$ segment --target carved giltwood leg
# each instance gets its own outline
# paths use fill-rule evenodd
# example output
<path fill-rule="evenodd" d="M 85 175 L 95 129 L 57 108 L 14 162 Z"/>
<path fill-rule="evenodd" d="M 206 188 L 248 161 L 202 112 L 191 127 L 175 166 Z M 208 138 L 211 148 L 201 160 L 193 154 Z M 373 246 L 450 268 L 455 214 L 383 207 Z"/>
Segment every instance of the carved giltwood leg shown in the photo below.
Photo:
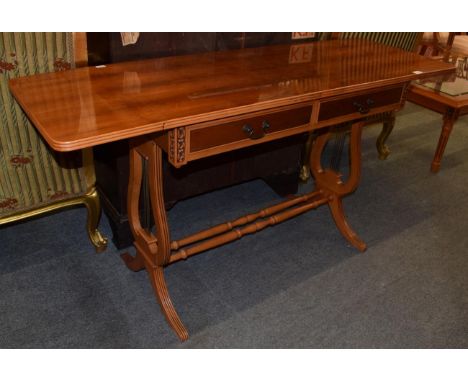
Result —
<path fill-rule="evenodd" d="M 98 222 L 99 224 L 101 210 L 99 197 L 95 187 L 91 187 L 86 194 L 71 198 L 54 202 L 41 207 L 35 208 L 6 216 L 0 219 L 0 225 L 9 223 L 37 216 L 73 206 L 81 206 L 84 204 L 87 209 L 87 230 L 90 240 L 95 247 L 97 252 L 101 252 L 105 250 L 107 246 L 107 238 L 104 237 L 98 229 Z"/>
<path fill-rule="evenodd" d="M 379 155 L 379 159 L 384 160 L 387 158 L 390 153 L 389 147 L 385 144 L 392 131 L 394 127 L 395 121 L 395 112 L 391 112 L 386 114 L 383 120 L 383 127 L 381 132 L 377 139 L 376 144 L 377 150 Z"/>
<path fill-rule="evenodd" d="M 310 168 L 309 161 L 311 150 L 311 149 L 315 135 L 313 132 L 310 132 L 307 141 L 304 147 L 304 155 L 299 176 L 301 181 L 305 183 L 309 180 L 310 176 Z"/>
<path fill-rule="evenodd" d="M 104 237 L 98 229 L 99 220 L 100 220 L 101 209 L 99 196 L 96 189 L 92 188 L 88 193 L 83 196 L 83 202 L 87 209 L 87 229 L 88 235 L 91 241 L 95 247 L 97 252 L 103 252 L 107 247 L 107 238 Z"/>
<path fill-rule="evenodd" d="M 128 196 L 128 212 L 130 225 L 135 241 L 136 254 L 134 258 L 128 254 L 123 254 L 122 258 L 130 269 L 136 271 L 146 268 L 162 311 L 168 322 L 182 341 L 188 339 L 188 333 L 175 310 L 168 292 L 162 268 L 169 263 L 170 253 L 170 239 L 162 188 L 162 156 L 161 149 L 152 140 L 141 143 L 133 142 L 129 157 L 130 161 L 130 172 Z M 153 234 L 142 228 L 139 213 L 139 200 L 141 189 L 143 166 L 143 157 L 148 161 L 148 174 L 151 197 L 151 205 L 157 233 Z"/>
<path fill-rule="evenodd" d="M 334 220 L 337 227 L 343 236 L 355 247 L 362 252 L 366 249 L 366 245 L 351 228 L 346 219 L 343 209 L 342 198 L 355 190 L 359 182 L 361 167 L 361 137 L 363 122 L 359 122 L 351 125 L 351 135 L 349 144 L 350 148 L 350 172 L 349 177 L 345 183 L 341 180 L 341 174 L 331 169 L 323 169 L 321 163 L 322 152 L 331 135 L 330 131 L 325 132 L 318 136 L 313 145 L 310 160 L 311 171 L 315 179 L 317 190 L 323 192 L 328 198 L 328 204 Z"/>
<path fill-rule="evenodd" d="M 431 166 L 431 171 L 436 174 L 439 170 L 441 165 L 441 161 L 448 141 L 452 130 L 455 123 L 458 118 L 458 111 L 451 108 L 447 108 L 446 112 L 443 119 L 444 122 L 438 143 Z"/>

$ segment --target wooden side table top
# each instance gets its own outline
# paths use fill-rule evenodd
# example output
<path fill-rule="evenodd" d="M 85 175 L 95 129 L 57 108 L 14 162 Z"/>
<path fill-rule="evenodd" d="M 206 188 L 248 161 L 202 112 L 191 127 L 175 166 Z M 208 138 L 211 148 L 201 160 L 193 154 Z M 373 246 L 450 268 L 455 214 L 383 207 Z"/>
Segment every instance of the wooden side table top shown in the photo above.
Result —
<path fill-rule="evenodd" d="M 433 79 L 429 78 L 421 80 L 415 81 L 410 88 L 410 99 L 414 98 L 416 102 L 424 97 L 427 101 L 440 104 L 441 106 L 448 106 L 455 109 L 461 109 L 468 105 L 468 57 L 461 57 L 456 52 L 452 55 L 450 55 L 445 61 L 456 67 L 456 72 L 451 75 L 438 77 Z"/>
<path fill-rule="evenodd" d="M 38 75 L 10 80 L 10 87 L 16 99 L 52 148 L 61 151 L 68 151 L 202 122 L 315 100 L 403 83 L 424 76 L 453 73 L 453 66 L 394 48 L 365 40 L 332 40 L 300 45 L 275 46 L 137 61 Z"/>

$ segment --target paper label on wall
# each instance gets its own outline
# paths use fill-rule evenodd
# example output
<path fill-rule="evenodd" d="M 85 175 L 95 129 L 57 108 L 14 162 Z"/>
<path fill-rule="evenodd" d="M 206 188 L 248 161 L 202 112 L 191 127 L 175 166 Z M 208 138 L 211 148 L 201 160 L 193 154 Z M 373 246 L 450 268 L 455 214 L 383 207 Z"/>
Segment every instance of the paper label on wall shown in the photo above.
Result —
<path fill-rule="evenodd" d="M 315 36 L 315 32 L 292 32 L 292 37 L 290 37 L 294 40 L 301 39 L 314 38 Z"/>

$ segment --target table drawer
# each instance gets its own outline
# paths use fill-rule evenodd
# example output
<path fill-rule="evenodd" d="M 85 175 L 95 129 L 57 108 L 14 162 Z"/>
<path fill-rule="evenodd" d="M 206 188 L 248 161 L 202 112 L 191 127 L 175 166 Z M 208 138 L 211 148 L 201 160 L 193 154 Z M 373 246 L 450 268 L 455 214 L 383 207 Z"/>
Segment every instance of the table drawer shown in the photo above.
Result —
<path fill-rule="evenodd" d="M 291 129 L 309 124 L 312 110 L 312 106 L 307 106 L 299 108 L 264 114 L 213 125 L 209 126 L 198 126 L 190 127 L 190 154 L 224 145 L 228 145 L 232 144 L 236 145 L 247 146 L 267 140 L 270 136 L 274 136 L 280 134 L 286 136 L 291 135 L 294 133 Z"/>
<path fill-rule="evenodd" d="M 250 113 L 242 118 L 238 117 L 229 117 L 214 121 L 210 121 L 172 129 L 155 137 L 156 142 L 168 153 L 168 161 L 176 167 L 180 167 L 190 161 L 226 152 L 307 132 L 312 130 L 311 120 L 312 106 L 309 102 L 293 107 L 289 106 L 276 109 L 273 111 L 269 110 Z"/>
<path fill-rule="evenodd" d="M 345 121 L 358 118 L 361 115 L 369 115 L 385 111 L 385 109 L 392 108 L 396 105 L 400 104 L 404 86 L 399 86 L 383 90 L 363 94 L 337 98 L 327 101 L 321 102 L 318 117 L 318 122 L 327 121 L 337 119 Z"/>

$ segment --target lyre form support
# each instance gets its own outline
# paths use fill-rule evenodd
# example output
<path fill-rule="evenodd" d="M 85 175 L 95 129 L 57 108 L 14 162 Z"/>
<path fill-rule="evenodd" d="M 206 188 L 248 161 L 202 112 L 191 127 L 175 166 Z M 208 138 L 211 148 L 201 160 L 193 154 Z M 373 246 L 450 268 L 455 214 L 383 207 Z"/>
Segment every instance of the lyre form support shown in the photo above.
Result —
<path fill-rule="evenodd" d="M 312 144 L 310 158 L 310 167 L 315 180 L 315 191 L 292 198 L 229 222 L 223 223 L 171 243 L 163 195 L 162 151 L 156 141 L 150 138 L 146 139 L 137 138 L 131 142 L 130 157 L 130 176 L 128 198 L 128 207 L 130 224 L 135 240 L 134 244 L 136 252 L 135 257 L 125 253 L 122 257 L 128 268 L 134 271 L 147 270 L 156 296 L 164 316 L 181 341 L 188 339 L 188 333 L 176 311 L 170 298 L 164 276 L 164 267 L 174 262 L 185 259 L 196 254 L 228 243 L 249 234 L 253 234 L 270 226 L 277 224 L 325 204 L 328 204 L 335 223 L 342 235 L 355 247 L 362 252 L 366 249 L 366 245 L 349 226 L 343 211 L 342 198 L 356 190 L 360 178 L 361 156 L 360 142 L 363 123 L 359 122 L 352 125 L 349 143 L 350 157 L 350 175 L 344 183 L 339 173 L 333 169 L 322 169 L 321 159 L 324 148 L 331 135 L 329 128 L 320 133 Z M 138 209 L 142 184 L 144 167 L 147 171 L 151 204 L 155 227 L 155 233 L 142 227 Z M 143 161 L 147 161 L 146 166 L 143 166 Z"/>

